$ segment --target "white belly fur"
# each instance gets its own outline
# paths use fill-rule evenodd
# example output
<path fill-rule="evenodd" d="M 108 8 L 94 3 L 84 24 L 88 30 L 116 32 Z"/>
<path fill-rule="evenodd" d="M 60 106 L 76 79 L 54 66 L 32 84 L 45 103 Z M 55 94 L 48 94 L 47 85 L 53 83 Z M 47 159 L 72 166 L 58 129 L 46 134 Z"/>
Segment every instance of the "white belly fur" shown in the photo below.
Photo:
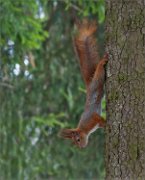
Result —
<path fill-rule="evenodd" d="M 94 132 L 95 131 L 97 131 L 95 130 L 99 128 L 99 124 L 98 124 L 88 133 L 90 134 Z"/>

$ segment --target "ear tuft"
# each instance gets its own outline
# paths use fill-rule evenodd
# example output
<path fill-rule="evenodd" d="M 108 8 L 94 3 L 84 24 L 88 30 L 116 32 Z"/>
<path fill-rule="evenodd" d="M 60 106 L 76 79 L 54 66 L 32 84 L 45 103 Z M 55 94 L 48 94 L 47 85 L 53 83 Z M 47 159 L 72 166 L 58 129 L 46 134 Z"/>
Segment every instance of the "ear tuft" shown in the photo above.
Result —
<path fill-rule="evenodd" d="M 59 132 L 58 136 L 59 134 L 59 137 L 66 138 L 67 139 L 71 139 L 73 135 L 74 130 L 72 129 L 63 129 Z"/>

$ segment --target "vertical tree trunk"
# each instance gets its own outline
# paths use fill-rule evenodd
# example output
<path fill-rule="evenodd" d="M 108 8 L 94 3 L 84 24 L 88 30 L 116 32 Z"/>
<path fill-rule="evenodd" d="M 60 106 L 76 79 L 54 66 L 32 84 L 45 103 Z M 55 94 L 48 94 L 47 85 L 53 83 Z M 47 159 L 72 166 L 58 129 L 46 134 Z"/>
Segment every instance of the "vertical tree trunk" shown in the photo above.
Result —
<path fill-rule="evenodd" d="M 145 0 L 106 0 L 106 41 L 107 51 L 109 54 L 109 60 L 107 68 L 107 116 L 106 139 L 106 179 L 109 180 L 145 180 Z"/>

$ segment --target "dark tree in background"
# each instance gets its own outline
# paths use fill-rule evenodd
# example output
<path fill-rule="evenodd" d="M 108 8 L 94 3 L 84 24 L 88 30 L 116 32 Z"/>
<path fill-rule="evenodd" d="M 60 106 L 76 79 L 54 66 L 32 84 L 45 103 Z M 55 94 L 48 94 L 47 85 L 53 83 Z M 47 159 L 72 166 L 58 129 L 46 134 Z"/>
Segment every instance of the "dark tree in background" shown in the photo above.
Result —
<path fill-rule="evenodd" d="M 107 117 L 106 140 L 106 180 L 118 180 L 122 179 L 127 180 L 141 180 L 145 179 L 145 1 L 141 0 L 124 0 L 120 1 L 110 0 L 106 0 L 106 44 L 109 55 L 109 60 L 107 72 Z"/>

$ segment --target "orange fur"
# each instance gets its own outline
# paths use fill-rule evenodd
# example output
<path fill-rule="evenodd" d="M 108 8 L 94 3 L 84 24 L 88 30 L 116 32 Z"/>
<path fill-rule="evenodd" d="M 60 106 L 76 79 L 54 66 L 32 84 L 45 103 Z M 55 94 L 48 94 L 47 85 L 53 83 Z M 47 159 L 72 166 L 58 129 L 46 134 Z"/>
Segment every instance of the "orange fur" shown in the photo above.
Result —
<path fill-rule="evenodd" d="M 107 63 L 108 59 L 108 55 L 106 54 L 101 61 L 99 59 L 96 41 L 94 34 L 97 28 L 96 25 L 97 24 L 93 21 L 89 21 L 85 19 L 81 22 L 77 20 L 76 24 L 78 29 L 78 34 L 75 38 L 75 46 L 80 62 L 80 66 L 82 73 L 86 86 L 87 91 L 86 98 L 86 102 L 84 112 L 83 112 L 78 125 L 77 128 L 73 129 L 64 129 L 60 131 L 60 136 L 67 139 L 71 139 L 75 145 L 76 144 L 79 148 L 85 147 L 88 143 L 88 139 L 91 133 L 95 131 L 98 128 L 102 128 L 105 126 L 105 122 L 103 118 L 100 116 L 101 110 L 101 102 L 103 97 L 104 91 L 103 92 L 104 87 L 105 75 L 104 65 Z"/>
<path fill-rule="evenodd" d="M 81 70 L 86 86 L 88 86 L 90 83 L 94 73 L 97 65 L 99 61 L 99 57 L 97 45 L 96 41 L 95 34 L 97 28 L 96 23 L 95 21 L 89 21 L 86 19 L 85 19 L 81 22 L 77 20 L 76 25 L 78 29 L 78 33 L 74 39 L 74 44 L 76 53 L 79 58 L 80 62 Z"/>

